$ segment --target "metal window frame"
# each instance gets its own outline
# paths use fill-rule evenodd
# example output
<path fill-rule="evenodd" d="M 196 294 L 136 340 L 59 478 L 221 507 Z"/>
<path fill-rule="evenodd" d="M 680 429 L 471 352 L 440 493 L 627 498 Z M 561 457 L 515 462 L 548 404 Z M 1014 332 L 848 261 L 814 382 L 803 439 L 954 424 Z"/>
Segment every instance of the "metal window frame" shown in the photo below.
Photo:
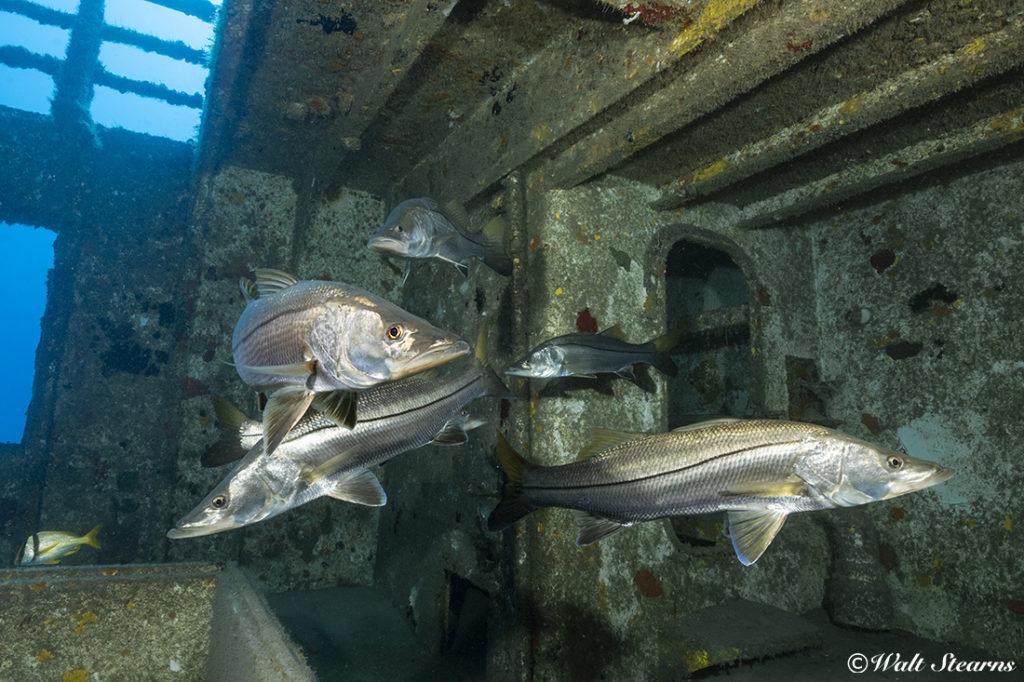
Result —
<path fill-rule="evenodd" d="M 77 14 L 71 14 L 41 6 L 27 0 L 0 0 L 0 10 L 20 15 L 46 25 L 56 26 L 71 31 L 64 60 L 37 54 L 21 47 L 0 46 L 0 63 L 13 67 L 39 70 L 52 76 L 57 86 L 51 110 L 54 118 L 60 123 L 91 125 L 90 106 L 95 85 L 105 86 L 123 93 L 131 93 L 177 105 L 202 110 L 205 93 L 185 93 L 154 82 L 132 79 L 108 72 L 99 62 L 99 47 L 105 42 L 122 43 L 181 61 L 208 67 L 209 53 L 189 46 L 180 41 L 168 41 L 129 29 L 107 25 L 104 21 L 104 0 L 80 0 Z M 147 0 L 153 4 L 175 10 L 208 23 L 214 24 L 218 8 L 207 0 Z"/>

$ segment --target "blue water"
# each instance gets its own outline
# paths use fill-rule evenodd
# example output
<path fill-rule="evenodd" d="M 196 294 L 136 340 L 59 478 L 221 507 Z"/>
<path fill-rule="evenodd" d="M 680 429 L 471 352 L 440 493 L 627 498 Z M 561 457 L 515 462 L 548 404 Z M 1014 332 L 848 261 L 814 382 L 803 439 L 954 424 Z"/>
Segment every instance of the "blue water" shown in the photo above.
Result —
<path fill-rule="evenodd" d="M 49 230 L 20 225 L 0 224 L 0 272 L 4 273 L 2 297 L 5 303 L 0 309 L 0 327 L 5 331 L 0 336 L 0 373 L 4 378 L 5 391 L 0 391 L 0 442 L 20 442 L 24 431 L 26 410 L 31 397 L 36 351 L 40 336 L 40 321 L 45 308 L 47 293 L 46 283 L 47 273 L 53 264 L 53 244 L 57 234 Z"/>

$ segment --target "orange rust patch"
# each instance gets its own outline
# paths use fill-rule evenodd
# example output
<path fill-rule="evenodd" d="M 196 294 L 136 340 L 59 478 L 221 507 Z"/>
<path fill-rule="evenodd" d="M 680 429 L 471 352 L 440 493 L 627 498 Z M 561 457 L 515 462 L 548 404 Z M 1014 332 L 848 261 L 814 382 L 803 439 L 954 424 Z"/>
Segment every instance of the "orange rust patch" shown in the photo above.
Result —
<path fill-rule="evenodd" d="M 662 596 L 663 592 L 663 588 L 660 582 L 654 574 L 649 569 L 644 569 L 634 574 L 633 581 L 643 595 L 648 598 L 656 598 Z"/>

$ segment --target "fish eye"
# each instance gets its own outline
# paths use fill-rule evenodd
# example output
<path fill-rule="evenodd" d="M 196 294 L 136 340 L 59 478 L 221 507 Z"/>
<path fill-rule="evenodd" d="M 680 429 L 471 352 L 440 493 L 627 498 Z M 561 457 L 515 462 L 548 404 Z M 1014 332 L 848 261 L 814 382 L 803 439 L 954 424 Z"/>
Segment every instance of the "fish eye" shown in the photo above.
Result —
<path fill-rule="evenodd" d="M 216 509 L 220 509 L 224 507 L 227 503 L 227 497 L 224 495 L 219 495 L 212 499 L 211 506 Z"/>
<path fill-rule="evenodd" d="M 388 339 L 393 341 L 401 338 L 404 332 L 404 330 L 402 326 L 398 324 L 394 324 L 389 327 L 386 331 L 386 335 Z"/>
<path fill-rule="evenodd" d="M 902 458 L 895 456 L 889 456 L 886 461 L 889 468 L 893 470 L 897 470 L 902 467 L 903 463 Z"/>

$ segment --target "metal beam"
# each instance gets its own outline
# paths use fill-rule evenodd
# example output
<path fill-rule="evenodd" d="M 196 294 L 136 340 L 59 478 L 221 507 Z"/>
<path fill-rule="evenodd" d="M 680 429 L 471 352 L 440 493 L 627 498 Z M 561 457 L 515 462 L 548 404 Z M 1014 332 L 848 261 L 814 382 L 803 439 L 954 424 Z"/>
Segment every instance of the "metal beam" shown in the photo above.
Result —
<path fill-rule="evenodd" d="M 643 89 L 656 89 L 660 84 L 657 77 L 674 67 L 756 5 L 760 0 L 707 0 L 698 16 L 680 31 L 666 29 L 654 32 L 638 25 L 602 24 L 600 31 L 586 31 L 574 25 L 555 38 L 541 53 L 505 78 L 511 84 L 498 101 L 484 100 L 447 138 L 434 153 L 421 160 L 398 184 L 400 194 L 412 195 L 427 192 L 439 197 L 467 201 L 518 167 L 631 94 Z"/>
<path fill-rule="evenodd" d="M 212 22 L 216 15 L 218 8 L 207 0 L 147 0 L 151 3 L 165 7 L 199 19 L 208 23 Z"/>
<path fill-rule="evenodd" d="M 674 208 L 696 197 L 706 195 L 880 122 L 894 118 L 906 111 L 937 100 L 1024 63 L 1024 18 L 1017 18 L 1005 28 L 973 39 L 958 49 L 926 64 L 909 70 L 880 84 L 877 88 L 856 94 L 842 102 L 826 107 L 798 122 L 741 148 L 705 166 L 692 169 L 673 182 L 662 186 L 663 195 L 654 206 L 659 209 Z"/>
<path fill-rule="evenodd" d="M 900 6 L 906 0 L 866 0 L 862 2 L 833 2 L 829 0 L 795 0 L 779 4 L 772 13 L 764 13 L 743 32 L 718 42 L 721 48 L 704 50 L 683 74 L 622 114 L 584 136 L 541 167 L 547 187 L 572 186 L 608 170 L 630 156 L 700 118 L 846 36 L 854 33 Z"/>
<path fill-rule="evenodd" d="M 143 34 L 133 30 L 104 24 L 99 28 L 102 41 L 125 43 L 152 52 L 191 63 L 206 66 L 209 55 L 204 51 L 193 48 L 179 41 L 167 41 L 148 34 Z M 44 7 L 25 0 L 0 0 L 0 10 L 19 14 L 43 24 L 56 26 L 68 30 L 73 30 L 79 21 L 78 15 L 70 14 Z"/>
<path fill-rule="evenodd" d="M 324 136 L 344 140 L 347 147 L 358 148 L 358 141 L 431 40 L 441 27 L 458 0 L 408 0 L 402 11 L 378 19 L 379 26 L 363 29 L 366 33 L 380 32 L 378 40 L 388 47 L 382 54 L 387 57 L 381 60 L 380 53 L 371 53 L 374 59 L 364 64 L 353 64 L 349 69 L 351 76 L 338 86 L 350 99 L 346 114 L 338 118 L 331 131 Z"/>
<path fill-rule="evenodd" d="M 0 63 L 16 68 L 38 70 L 54 77 L 60 72 L 62 61 L 51 56 L 36 54 L 22 47 L 5 45 L 0 47 Z"/>
<path fill-rule="evenodd" d="M 885 185 L 903 181 L 929 171 L 995 150 L 1024 138 L 1024 105 L 981 120 L 971 126 L 911 145 L 869 162 L 853 166 L 766 199 L 748 204 L 738 213 L 734 223 L 741 228 L 755 228 L 779 222 L 842 201 Z"/>
<path fill-rule="evenodd" d="M 98 66 L 94 78 L 94 83 L 115 89 L 121 92 L 134 93 L 146 97 L 162 100 L 174 105 L 186 106 L 196 109 L 201 109 L 203 105 L 203 95 L 183 93 L 169 88 L 161 84 L 151 82 L 132 79 L 110 73 Z"/>

